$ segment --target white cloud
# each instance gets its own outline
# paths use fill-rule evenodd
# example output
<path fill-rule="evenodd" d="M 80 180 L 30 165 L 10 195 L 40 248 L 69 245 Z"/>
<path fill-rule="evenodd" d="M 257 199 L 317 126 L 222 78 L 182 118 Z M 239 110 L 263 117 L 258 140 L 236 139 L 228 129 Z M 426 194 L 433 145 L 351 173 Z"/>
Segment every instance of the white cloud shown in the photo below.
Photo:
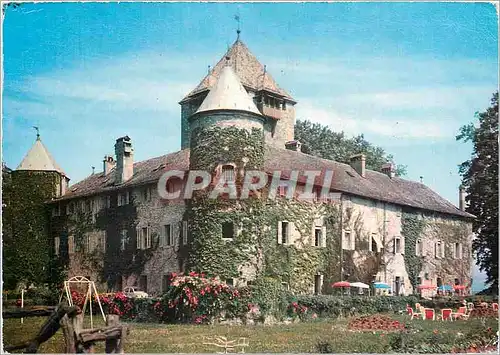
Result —
<path fill-rule="evenodd" d="M 314 122 L 329 126 L 333 131 L 343 131 L 347 134 L 353 135 L 364 134 L 370 134 L 383 136 L 387 136 L 400 139 L 416 139 L 439 138 L 448 137 L 454 133 L 443 123 L 427 120 L 417 120 L 413 118 L 409 119 L 402 118 L 397 120 L 391 119 L 385 119 L 377 117 L 353 116 L 339 112 L 332 107 L 315 105 L 313 101 L 303 100 L 297 107 L 297 116 L 301 119 L 308 119 Z"/>

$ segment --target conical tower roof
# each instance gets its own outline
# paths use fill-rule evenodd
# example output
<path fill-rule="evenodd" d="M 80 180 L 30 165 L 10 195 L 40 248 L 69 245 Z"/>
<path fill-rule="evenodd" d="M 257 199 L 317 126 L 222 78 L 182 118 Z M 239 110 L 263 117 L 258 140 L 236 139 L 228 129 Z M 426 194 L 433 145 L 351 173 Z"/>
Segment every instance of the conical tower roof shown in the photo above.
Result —
<path fill-rule="evenodd" d="M 260 116 L 262 116 L 252 99 L 244 88 L 234 70 L 227 64 L 222 70 L 218 79 L 213 88 L 209 92 L 196 113 L 218 110 L 234 110 L 250 112 Z"/>
<path fill-rule="evenodd" d="M 197 87 L 190 92 L 181 102 L 209 89 L 215 84 L 223 69 L 227 64 L 229 57 L 229 63 L 237 75 L 243 85 L 254 90 L 266 90 L 284 98 L 294 101 L 290 94 L 280 87 L 254 55 L 250 51 L 246 45 L 239 38 L 219 61 L 211 71 L 202 80 Z"/>
<path fill-rule="evenodd" d="M 37 139 L 32 147 L 28 152 L 17 168 L 16 170 L 48 171 L 55 171 L 60 173 L 66 175 L 64 172 L 55 161 L 46 148 L 38 135 Z"/>

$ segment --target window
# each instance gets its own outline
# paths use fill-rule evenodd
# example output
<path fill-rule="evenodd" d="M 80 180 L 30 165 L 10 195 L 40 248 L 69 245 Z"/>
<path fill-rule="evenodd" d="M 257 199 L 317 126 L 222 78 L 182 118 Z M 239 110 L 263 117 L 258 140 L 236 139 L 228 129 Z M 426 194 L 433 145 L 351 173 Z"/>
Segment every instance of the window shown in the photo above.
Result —
<path fill-rule="evenodd" d="M 422 278 L 421 277 L 417 277 L 417 285 L 421 285 L 422 283 Z"/>
<path fill-rule="evenodd" d="M 444 257 L 444 250 L 443 245 L 441 241 L 439 241 L 435 243 L 435 258 L 439 259 Z"/>
<path fill-rule="evenodd" d="M 399 237 L 395 237 L 393 243 L 393 253 L 396 254 L 401 253 L 401 239 Z"/>
<path fill-rule="evenodd" d="M 162 241 L 161 239 L 160 245 L 165 246 L 171 246 L 173 245 L 172 230 L 172 226 L 171 224 L 167 224 L 163 226 Z"/>
<path fill-rule="evenodd" d="M 129 240 L 128 237 L 128 230 L 124 229 L 122 231 L 121 229 L 120 244 L 120 250 L 123 251 L 126 249 L 126 245 L 127 245 Z"/>
<path fill-rule="evenodd" d="M 454 248 L 453 253 L 454 259 L 462 259 L 462 245 L 459 243 L 454 243 Z"/>
<path fill-rule="evenodd" d="M 455 278 L 454 283 L 456 285 L 460 285 L 460 279 L 459 278 Z"/>
<path fill-rule="evenodd" d="M 278 195 L 281 197 L 286 197 L 287 193 L 287 186 L 283 185 L 280 185 L 278 188 Z"/>
<path fill-rule="evenodd" d="M 84 253 L 90 253 L 91 251 L 91 246 L 92 248 L 91 241 L 91 236 L 89 234 L 85 234 L 87 235 L 84 235 L 84 244 L 83 249 Z"/>
<path fill-rule="evenodd" d="M 423 246 L 422 241 L 421 239 L 417 239 L 416 244 L 415 251 L 415 255 L 418 256 L 423 256 Z"/>
<path fill-rule="evenodd" d="M 378 252 L 378 245 L 377 243 L 374 235 L 373 235 L 371 236 L 370 237 L 370 241 L 369 250 L 373 252 Z M 373 234 L 375 234 L 374 232 Z"/>
<path fill-rule="evenodd" d="M 344 230 L 343 234 L 342 249 L 347 250 L 354 250 L 354 239 L 352 236 L 352 235 L 351 231 L 347 230 Z"/>
<path fill-rule="evenodd" d="M 186 221 L 182 221 L 182 239 L 183 245 L 187 245 L 188 241 L 188 222 Z"/>
<path fill-rule="evenodd" d="M 429 280 L 429 274 L 427 273 L 424 274 L 424 279 L 427 280 Z"/>
<path fill-rule="evenodd" d="M 226 280 L 226 284 L 229 286 L 234 286 L 234 279 L 231 278 Z"/>
<path fill-rule="evenodd" d="M 111 196 L 107 196 L 105 197 L 106 201 L 106 208 L 110 208 L 111 206 Z"/>
<path fill-rule="evenodd" d="M 60 216 L 61 214 L 61 207 L 59 203 L 55 205 L 52 211 L 52 215 L 55 216 Z"/>
<path fill-rule="evenodd" d="M 230 165 L 223 165 L 222 168 L 222 176 L 225 182 L 234 182 L 235 180 L 235 170 L 234 166 Z"/>
<path fill-rule="evenodd" d="M 143 243 L 142 246 L 146 249 L 151 248 L 151 239 L 148 227 L 144 227 L 141 229 L 142 243 Z"/>
<path fill-rule="evenodd" d="M 315 227 L 314 233 L 315 241 L 315 246 L 318 247 L 322 246 L 322 232 L 321 227 Z"/>
<path fill-rule="evenodd" d="M 68 253 L 70 254 L 74 254 L 75 252 L 74 236 L 69 236 L 68 239 Z"/>
<path fill-rule="evenodd" d="M 104 253 L 106 252 L 106 233 L 104 230 L 99 236 L 99 246 L 100 250 Z"/>
<path fill-rule="evenodd" d="M 127 190 L 126 192 L 120 193 L 118 196 L 118 206 L 121 206 L 129 204 L 129 193 Z"/>
<path fill-rule="evenodd" d="M 143 201 L 146 202 L 151 201 L 151 187 L 145 187 L 143 190 Z"/>
<path fill-rule="evenodd" d="M 290 244 L 291 228 L 291 223 L 284 221 L 278 223 L 278 244 Z"/>
<path fill-rule="evenodd" d="M 234 237 L 234 224 L 231 222 L 226 222 L 222 223 L 222 238 L 226 240 L 232 240 Z"/>
<path fill-rule="evenodd" d="M 56 256 L 58 256 L 60 251 L 60 239 L 59 237 L 55 237 L 54 240 L 54 251 Z"/>
<path fill-rule="evenodd" d="M 442 285 L 442 278 L 438 277 L 437 277 L 437 283 L 436 281 L 437 287 L 443 286 Z"/>

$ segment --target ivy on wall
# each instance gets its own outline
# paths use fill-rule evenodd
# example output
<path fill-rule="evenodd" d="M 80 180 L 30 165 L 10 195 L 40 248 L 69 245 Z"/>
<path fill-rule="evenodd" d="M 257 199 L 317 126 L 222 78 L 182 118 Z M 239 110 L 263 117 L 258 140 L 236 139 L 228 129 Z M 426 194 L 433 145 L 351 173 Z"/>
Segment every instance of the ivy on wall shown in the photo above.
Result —
<path fill-rule="evenodd" d="M 3 274 L 4 288 L 9 289 L 14 288 L 19 281 L 28 284 L 56 283 L 63 278 L 61 265 L 51 257 L 53 252 L 53 243 L 49 237 L 49 229 L 50 211 L 45 202 L 55 197 L 57 187 L 60 180 L 59 174 L 55 172 L 13 171 L 8 174 L 4 174 L 3 187 L 2 225 L 3 229 Z"/>
<path fill-rule="evenodd" d="M 416 250 L 417 240 L 421 238 L 422 242 L 424 238 L 424 230 L 426 226 L 426 222 L 418 214 L 409 212 L 403 212 L 401 217 L 402 231 L 402 235 L 405 241 L 405 251 L 404 258 L 407 272 L 410 282 L 415 290 L 418 285 L 418 278 L 422 270 L 423 262 L 423 256 L 416 256 Z"/>

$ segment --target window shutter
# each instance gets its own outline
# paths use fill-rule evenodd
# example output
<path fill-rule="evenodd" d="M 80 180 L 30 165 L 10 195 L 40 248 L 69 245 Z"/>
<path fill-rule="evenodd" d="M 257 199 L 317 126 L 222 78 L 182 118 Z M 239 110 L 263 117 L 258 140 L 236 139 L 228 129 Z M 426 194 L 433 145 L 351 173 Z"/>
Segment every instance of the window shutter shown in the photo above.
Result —
<path fill-rule="evenodd" d="M 315 234 L 316 226 L 314 222 L 311 228 L 311 237 L 310 235 L 311 241 L 311 246 L 315 246 Z"/>
<path fill-rule="evenodd" d="M 150 229 L 151 228 L 147 227 L 146 240 L 146 248 L 151 248 L 151 240 Z"/>
<path fill-rule="evenodd" d="M 401 254 L 405 255 L 405 239 L 402 235 L 400 238 L 400 250 Z"/>
<path fill-rule="evenodd" d="M 323 226 L 321 232 L 321 245 L 322 247 L 326 247 L 326 226 Z"/>
<path fill-rule="evenodd" d="M 136 230 L 136 247 L 137 249 L 141 249 L 141 230 L 142 229 L 138 228 Z"/>
<path fill-rule="evenodd" d="M 296 225 L 292 222 L 289 222 L 289 226 L 287 238 L 287 244 L 291 244 L 290 245 L 294 244 L 295 226 Z"/>
<path fill-rule="evenodd" d="M 396 238 L 393 238 L 393 254 L 396 254 Z"/>
<path fill-rule="evenodd" d="M 282 244 L 282 240 L 281 236 L 282 232 L 282 222 L 280 222 L 282 221 L 278 222 L 277 231 L 277 240 L 278 244 Z"/>

